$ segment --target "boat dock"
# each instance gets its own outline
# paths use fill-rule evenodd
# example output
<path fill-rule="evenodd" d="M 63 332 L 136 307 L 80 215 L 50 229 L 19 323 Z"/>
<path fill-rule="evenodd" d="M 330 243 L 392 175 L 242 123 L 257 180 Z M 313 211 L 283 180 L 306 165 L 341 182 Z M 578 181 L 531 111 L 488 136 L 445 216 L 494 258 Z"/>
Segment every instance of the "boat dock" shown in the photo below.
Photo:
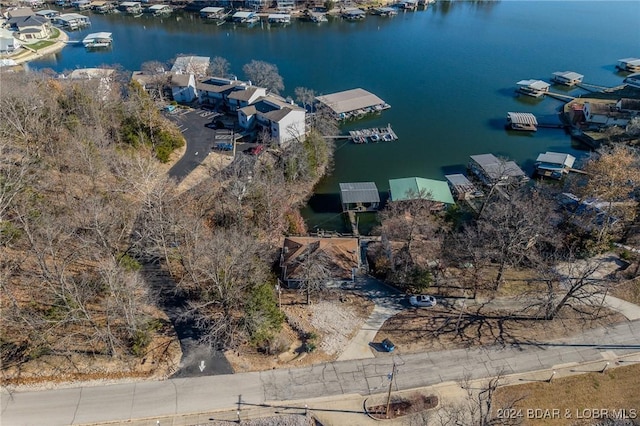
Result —
<path fill-rule="evenodd" d="M 384 142 L 396 141 L 398 138 L 394 131 L 392 129 L 390 125 L 385 128 L 370 128 L 366 129 L 349 131 L 349 136 L 350 140 L 357 144 Z"/>

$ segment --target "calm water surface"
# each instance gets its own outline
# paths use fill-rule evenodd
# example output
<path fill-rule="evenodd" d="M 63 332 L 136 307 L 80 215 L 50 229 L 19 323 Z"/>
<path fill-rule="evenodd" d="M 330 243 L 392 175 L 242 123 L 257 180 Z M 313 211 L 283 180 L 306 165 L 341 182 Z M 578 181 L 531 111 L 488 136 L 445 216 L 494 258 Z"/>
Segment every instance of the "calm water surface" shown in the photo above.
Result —
<path fill-rule="evenodd" d="M 444 174 L 463 171 L 469 155 L 490 152 L 513 159 L 530 173 L 536 155 L 547 150 L 568 152 L 580 157 L 586 154 L 560 129 L 541 129 L 533 135 L 514 135 L 503 130 L 507 111 L 534 112 L 541 122 L 553 122 L 561 102 L 550 98 L 539 100 L 514 95 L 517 80 L 531 78 L 548 80 L 554 71 L 572 70 L 585 75 L 585 82 L 606 86 L 619 85 L 624 76 L 615 71 L 616 59 L 640 56 L 640 2 L 589 1 L 571 2 L 531 1 L 473 2 L 441 2 L 422 11 L 402 13 L 392 18 L 370 16 L 361 22 L 332 21 L 322 24 L 295 22 L 286 28 L 263 26 L 248 28 L 205 24 L 196 15 L 182 14 L 165 19 L 114 15 L 93 15 L 91 29 L 70 34 L 71 39 L 82 39 L 88 32 L 111 31 L 114 37 L 114 48 L 107 52 L 87 52 L 82 47 L 69 46 L 55 56 L 30 64 L 36 68 L 48 67 L 60 71 L 81 67 L 118 64 L 129 70 L 138 69 L 141 63 L 152 60 L 168 61 L 179 53 L 226 57 L 240 77 L 242 65 L 253 59 L 265 60 L 278 66 L 285 83 L 285 95 L 292 95 L 296 86 L 308 87 L 321 94 L 360 87 L 375 93 L 393 107 L 380 115 L 346 125 L 344 129 L 392 125 L 400 140 L 394 143 L 367 145 L 338 144 L 333 173 L 321 181 L 304 213 L 310 226 L 326 229 L 345 229 L 339 214 L 338 182 L 375 181 L 382 192 L 388 190 L 388 179 L 413 176 L 442 179 Z M 568 91 L 553 86 L 554 91 L 575 95 L 586 93 L 580 89 Z"/>

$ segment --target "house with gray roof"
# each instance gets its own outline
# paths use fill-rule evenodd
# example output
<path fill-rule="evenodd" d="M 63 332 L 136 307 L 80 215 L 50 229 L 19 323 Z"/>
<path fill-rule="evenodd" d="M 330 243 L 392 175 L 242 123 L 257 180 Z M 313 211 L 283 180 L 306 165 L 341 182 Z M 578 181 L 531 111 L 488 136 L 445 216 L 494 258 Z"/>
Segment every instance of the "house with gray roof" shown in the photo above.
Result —
<path fill-rule="evenodd" d="M 197 99 L 197 94 L 196 89 L 195 78 L 193 74 L 173 74 L 171 78 L 171 87 L 174 100 L 181 103 L 190 103 Z"/>
<path fill-rule="evenodd" d="M 302 139 L 306 133 L 305 110 L 292 102 L 288 102 L 281 98 L 275 95 L 270 94 L 265 96 L 260 97 L 249 105 L 242 107 L 237 110 L 239 126 L 247 131 L 254 131 L 259 128 L 266 129 L 279 146 L 285 146 L 292 141 Z M 238 93 L 242 93 L 242 90 L 231 94 L 229 97 Z"/>

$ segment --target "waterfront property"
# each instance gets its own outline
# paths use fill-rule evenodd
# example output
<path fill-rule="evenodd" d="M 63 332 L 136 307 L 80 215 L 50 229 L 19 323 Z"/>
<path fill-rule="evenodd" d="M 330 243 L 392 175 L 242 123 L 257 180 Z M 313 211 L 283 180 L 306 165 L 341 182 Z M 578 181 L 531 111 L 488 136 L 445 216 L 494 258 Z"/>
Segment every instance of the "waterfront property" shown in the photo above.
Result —
<path fill-rule="evenodd" d="M 238 109 L 237 113 L 239 126 L 247 132 L 256 132 L 261 129 L 266 130 L 274 142 L 279 146 L 283 147 L 293 141 L 302 139 L 306 132 L 306 111 L 292 102 L 288 102 L 278 96 L 272 94 L 266 95 L 266 89 L 251 86 L 244 90 L 238 90 L 229 95 L 230 103 L 234 94 L 252 93 L 249 104 Z M 254 94 L 261 94 L 257 99 L 253 99 Z"/>
<path fill-rule="evenodd" d="M 343 212 L 353 211 L 354 212 L 369 212 L 378 210 L 380 203 L 380 198 L 377 186 L 374 182 L 355 182 L 351 183 L 339 183 L 342 209 Z"/>
<path fill-rule="evenodd" d="M 507 126 L 513 130 L 524 131 L 537 131 L 538 122 L 536 118 L 533 114 L 529 113 L 524 113 L 508 112 L 507 115 Z"/>
<path fill-rule="evenodd" d="M 219 21 L 224 19 L 227 15 L 223 7 L 204 7 L 199 12 L 200 17 L 204 19 L 213 20 Z"/>
<path fill-rule="evenodd" d="M 46 9 L 47 10 L 42 10 L 35 12 L 36 15 L 41 17 L 46 18 L 52 21 L 54 18 L 60 15 L 60 12 L 56 10 Z"/>
<path fill-rule="evenodd" d="M 113 82 L 114 80 L 115 70 L 108 68 L 79 68 L 81 69 L 76 69 L 67 75 L 61 77 L 60 81 L 74 81 L 75 85 L 81 80 L 84 88 L 88 91 L 98 93 L 102 100 L 106 100 L 111 95 L 114 88 Z"/>
<path fill-rule="evenodd" d="M 616 110 L 620 112 L 629 114 L 633 116 L 637 116 L 640 115 L 640 99 L 622 98 L 616 102 L 615 106 Z"/>
<path fill-rule="evenodd" d="M 398 138 L 389 123 L 386 128 L 373 128 L 349 131 L 349 136 L 352 142 L 359 144 L 383 142 L 388 142 L 397 140 Z"/>
<path fill-rule="evenodd" d="M 142 13 L 142 7 L 140 2 L 136 2 L 126 1 L 125 2 L 121 2 L 118 7 L 118 8 L 121 12 L 133 15 L 137 15 Z"/>
<path fill-rule="evenodd" d="M 361 264 L 359 242 L 358 238 L 349 238 L 293 237 L 287 237 L 284 241 L 280 259 L 280 265 L 282 272 L 282 280 L 290 288 L 300 288 L 311 275 L 310 270 L 313 264 L 321 266 L 324 270 L 328 271 L 327 282 L 339 283 L 344 282 L 353 282 L 357 271 Z"/>
<path fill-rule="evenodd" d="M 240 24 L 253 24 L 259 21 L 259 16 L 255 12 L 247 11 L 238 11 L 232 15 L 232 22 Z"/>
<path fill-rule="evenodd" d="M 310 21 L 316 23 L 328 22 L 328 20 L 325 13 L 310 11 L 308 11 L 306 15 L 309 20 Z"/>
<path fill-rule="evenodd" d="M 95 0 L 91 2 L 91 10 L 96 13 L 100 14 L 104 14 L 114 12 L 115 10 L 115 4 L 109 1 L 95 1 Z"/>
<path fill-rule="evenodd" d="M 570 154 L 553 152 L 545 152 L 537 157 L 535 165 L 536 174 L 550 178 L 559 179 L 569 172 L 573 168 L 576 158 Z"/>
<path fill-rule="evenodd" d="M 343 11 L 341 15 L 344 19 L 351 20 L 362 20 L 365 18 L 366 14 L 362 9 L 356 8 L 348 8 Z"/>
<path fill-rule="evenodd" d="M 3 28 L 0 28 L 0 53 L 12 53 L 22 45 L 21 41 L 15 37 L 13 32 Z"/>
<path fill-rule="evenodd" d="M 190 73 L 188 74 L 173 74 L 171 77 L 171 86 L 173 99 L 177 102 L 188 103 L 193 102 L 197 97 L 196 85 L 194 75 Z"/>
<path fill-rule="evenodd" d="M 470 199 L 484 196 L 484 193 L 475 186 L 465 175 L 461 174 L 453 174 L 449 175 L 445 175 L 445 178 L 449 184 L 451 191 L 455 195 L 457 200 L 468 200 Z"/>
<path fill-rule="evenodd" d="M 585 102 L 583 106 L 583 114 L 585 123 L 595 126 L 600 127 L 620 126 L 623 127 L 628 124 L 632 116 L 626 112 L 619 111 L 616 106 L 616 102 L 611 101 L 606 103 L 596 102 Z"/>
<path fill-rule="evenodd" d="M 85 48 L 91 49 L 102 48 L 106 48 L 111 47 L 112 43 L 112 33 L 108 32 L 98 32 L 89 34 L 84 38 L 82 42 Z"/>
<path fill-rule="evenodd" d="M 636 58 L 625 58 L 617 60 L 616 68 L 620 70 L 635 73 L 640 72 L 640 59 Z"/>
<path fill-rule="evenodd" d="M 560 72 L 554 72 L 552 77 L 552 81 L 556 83 L 565 85 L 570 86 L 574 86 L 578 84 L 582 83 L 584 76 L 581 74 L 571 71 L 562 71 Z"/>
<path fill-rule="evenodd" d="M 75 13 L 69 13 L 65 14 L 62 14 L 54 19 L 54 23 L 66 29 L 71 30 L 78 30 L 87 27 L 91 25 L 91 21 L 87 16 Z"/>
<path fill-rule="evenodd" d="M 540 97 L 549 91 L 550 84 L 545 82 L 541 80 L 522 80 L 517 82 L 519 92 L 529 96 L 536 97 Z"/>
<path fill-rule="evenodd" d="M 317 101 L 331 109 L 337 119 L 346 119 L 356 117 L 360 117 L 368 113 L 380 111 L 390 108 L 387 103 L 375 95 L 361 88 L 354 89 L 316 97 Z"/>
<path fill-rule="evenodd" d="M 525 173 L 515 162 L 498 158 L 491 154 L 482 154 L 478 155 L 472 155 L 468 164 L 468 169 L 485 185 L 491 187 L 495 185 L 518 184 L 523 183 L 529 180 Z"/>
<path fill-rule="evenodd" d="M 171 14 L 173 10 L 172 9 L 169 5 L 159 4 L 155 5 L 153 5 L 148 8 L 147 12 L 152 14 L 155 16 L 167 16 Z"/>
<path fill-rule="evenodd" d="M 289 24 L 291 21 L 291 15 L 289 14 L 269 14 L 267 18 L 267 21 L 272 24 Z"/>
<path fill-rule="evenodd" d="M 372 9 L 372 13 L 375 15 L 384 16 L 390 17 L 388 16 L 394 16 L 398 14 L 398 12 L 396 8 L 388 7 L 380 7 Z"/>
<path fill-rule="evenodd" d="M 435 211 L 442 209 L 447 205 L 451 205 L 455 203 L 449 187 L 446 181 L 435 180 L 416 177 L 409 178 L 389 179 L 389 189 L 390 201 L 394 202 L 399 201 L 416 200 L 421 199 L 434 201 L 435 205 L 431 209 Z"/>
<path fill-rule="evenodd" d="M 90 0 L 75 0 L 71 2 L 71 6 L 75 8 L 76 10 L 81 11 L 89 10 L 91 7 Z"/>
<path fill-rule="evenodd" d="M 49 38 L 51 31 L 51 27 L 49 19 L 34 14 L 32 15 L 15 17 L 10 19 L 8 22 L 10 28 L 15 31 L 14 36 L 20 40 L 30 42 Z"/>

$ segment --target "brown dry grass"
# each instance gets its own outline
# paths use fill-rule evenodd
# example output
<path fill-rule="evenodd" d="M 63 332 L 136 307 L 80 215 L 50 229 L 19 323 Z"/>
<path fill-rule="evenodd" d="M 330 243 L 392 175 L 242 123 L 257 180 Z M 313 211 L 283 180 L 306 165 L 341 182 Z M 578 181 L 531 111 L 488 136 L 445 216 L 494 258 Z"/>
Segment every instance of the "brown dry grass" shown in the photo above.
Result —
<path fill-rule="evenodd" d="M 627 414 L 640 418 L 640 364 L 628 366 L 612 368 L 603 373 L 591 373 L 557 379 L 550 383 L 540 382 L 509 386 L 501 388 L 496 392 L 494 408 L 501 408 L 501 402 L 512 400 L 514 396 L 524 396 L 524 399 L 515 404 L 516 409 L 520 409 L 524 420 L 524 425 L 552 425 L 556 426 L 571 425 L 591 425 L 598 423 L 597 419 L 578 419 L 594 413 L 593 410 L 626 410 Z M 537 417 L 535 412 L 527 412 L 534 409 L 549 410 L 557 409 L 558 418 L 552 419 L 542 419 L 539 411 Z M 630 411 L 636 408 L 635 415 Z"/>
<path fill-rule="evenodd" d="M 627 280 L 617 284 L 613 287 L 612 292 L 614 296 L 632 303 L 640 305 L 640 278 L 633 279 Z"/>
<path fill-rule="evenodd" d="M 551 340 L 578 333 L 582 330 L 590 329 L 626 320 L 622 315 L 612 312 L 601 312 L 601 317 L 597 319 L 590 319 L 579 316 L 572 311 L 567 311 L 552 321 L 509 318 L 504 312 L 487 310 L 479 314 L 469 310 L 460 317 L 460 310 L 439 305 L 428 309 L 411 309 L 403 311 L 387 321 L 377 334 L 376 341 L 388 338 L 395 342 L 398 353 L 410 353 L 428 350 L 442 350 L 492 344 L 506 344 L 531 343 Z"/>
<path fill-rule="evenodd" d="M 225 355 L 235 372 L 260 371 L 282 368 L 301 367 L 335 360 L 340 354 L 330 355 L 318 349 L 309 353 L 298 353 L 303 343 L 299 335 L 286 321 L 278 338 L 287 348 L 282 353 L 269 355 L 260 352 L 253 347 L 247 344 L 235 351 L 228 351 Z M 313 333 L 317 335 L 315 342 L 319 349 L 321 340 L 330 337 L 324 335 L 311 324 L 304 294 L 294 290 L 286 290 L 282 292 L 282 308 L 288 315 L 297 319 L 306 333 Z M 366 298 L 352 294 L 346 295 L 339 292 L 326 292 L 321 297 L 325 300 L 341 304 L 343 308 L 356 313 L 359 318 L 367 319 L 373 310 L 374 305 L 372 301 Z M 348 331 L 349 340 L 358 332 L 359 327 Z M 318 300 L 316 296 L 313 300 Z"/>

